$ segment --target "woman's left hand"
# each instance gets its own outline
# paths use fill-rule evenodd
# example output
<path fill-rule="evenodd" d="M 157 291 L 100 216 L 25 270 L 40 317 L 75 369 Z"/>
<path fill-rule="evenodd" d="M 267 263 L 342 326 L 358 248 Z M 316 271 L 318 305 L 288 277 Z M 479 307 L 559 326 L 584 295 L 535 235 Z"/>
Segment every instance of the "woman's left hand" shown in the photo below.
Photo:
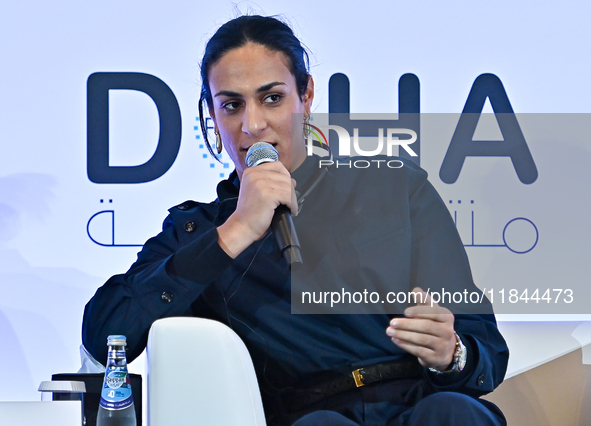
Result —
<path fill-rule="evenodd" d="M 432 302 L 430 296 L 420 288 L 416 288 L 412 291 L 422 293 L 422 302 L 405 310 L 405 318 L 393 318 L 386 330 L 387 335 L 391 337 L 392 341 L 401 348 L 418 358 L 420 364 L 425 367 L 432 368 L 442 371 L 446 370 L 452 362 L 456 344 L 456 339 L 454 329 L 454 316 L 451 311 Z"/>

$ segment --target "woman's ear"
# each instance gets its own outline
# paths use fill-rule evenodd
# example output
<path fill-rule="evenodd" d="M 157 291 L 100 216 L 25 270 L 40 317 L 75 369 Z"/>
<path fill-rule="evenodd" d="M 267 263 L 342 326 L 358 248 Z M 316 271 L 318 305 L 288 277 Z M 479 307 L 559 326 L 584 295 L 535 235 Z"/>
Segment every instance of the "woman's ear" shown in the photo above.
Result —
<path fill-rule="evenodd" d="M 311 111 L 311 108 L 314 96 L 314 81 L 311 75 L 310 77 L 309 75 L 308 82 L 303 98 L 304 106 L 304 111 L 308 113 L 312 112 Z"/>
<path fill-rule="evenodd" d="M 214 109 L 208 106 L 208 113 L 210 117 L 211 117 L 214 122 L 214 125 L 217 129 L 217 125 L 215 123 L 216 120 L 215 117 Z"/>

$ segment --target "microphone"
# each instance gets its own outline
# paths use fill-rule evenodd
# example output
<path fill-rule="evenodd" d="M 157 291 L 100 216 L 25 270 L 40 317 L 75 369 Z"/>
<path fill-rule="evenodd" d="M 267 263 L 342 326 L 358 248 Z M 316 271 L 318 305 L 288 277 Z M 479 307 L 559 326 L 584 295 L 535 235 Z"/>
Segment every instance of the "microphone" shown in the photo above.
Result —
<path fill-rule="evenodd" d="M 291 269 L 293 263 L 303 263 L 300 245 L 293 222 L 290 210 L 286 205 L 281 205 L 276 208 L 271 224 L 271 229 L 274 234 L 281 253 Z M 266 162 L 271 162 L 278 161 L 279 157 L 278 151 L 270 144 L 265 142 L 258 142 L 249 147 L 246 157 L 246 166 L 253 167 Z"/>

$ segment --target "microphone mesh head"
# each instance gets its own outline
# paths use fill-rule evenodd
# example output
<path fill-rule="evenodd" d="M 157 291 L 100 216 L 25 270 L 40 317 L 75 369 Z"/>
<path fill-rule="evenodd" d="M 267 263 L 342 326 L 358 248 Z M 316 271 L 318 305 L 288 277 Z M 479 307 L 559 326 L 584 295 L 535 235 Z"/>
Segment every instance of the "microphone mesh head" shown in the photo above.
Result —
<path fill-rule="evenodd" d="M 262 163 L 278 161 L 279 157 L 278 151 L 270 144 L 266 142 L 257 142 L 251 146 L 248 150 L 246 157 L 246 163 L 248 167 L 256 166 Z"/>

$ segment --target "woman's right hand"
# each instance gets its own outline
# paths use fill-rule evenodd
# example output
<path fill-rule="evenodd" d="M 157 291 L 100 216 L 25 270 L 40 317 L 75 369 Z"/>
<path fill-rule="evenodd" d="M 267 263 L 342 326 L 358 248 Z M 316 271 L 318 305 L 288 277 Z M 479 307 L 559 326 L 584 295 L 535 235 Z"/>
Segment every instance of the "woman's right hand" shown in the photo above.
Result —
<path fill-rule="evenodd" d="M 288 171 L 280 161 L 266 163 L 253 167 L 245 169 L 240 182 L 240 191 L 236 210 L 227 220 L 224 224 L 218 227 L 218 240 L 221 247 L 230 257 L 235 258 L 250 245 L 264 236 L 269 228 L 276 208 L 280 205 L 285 205 L 291 209 L 293 215 L 297 215 L 297 200 L 295 194 L 295 182 Z"/>

